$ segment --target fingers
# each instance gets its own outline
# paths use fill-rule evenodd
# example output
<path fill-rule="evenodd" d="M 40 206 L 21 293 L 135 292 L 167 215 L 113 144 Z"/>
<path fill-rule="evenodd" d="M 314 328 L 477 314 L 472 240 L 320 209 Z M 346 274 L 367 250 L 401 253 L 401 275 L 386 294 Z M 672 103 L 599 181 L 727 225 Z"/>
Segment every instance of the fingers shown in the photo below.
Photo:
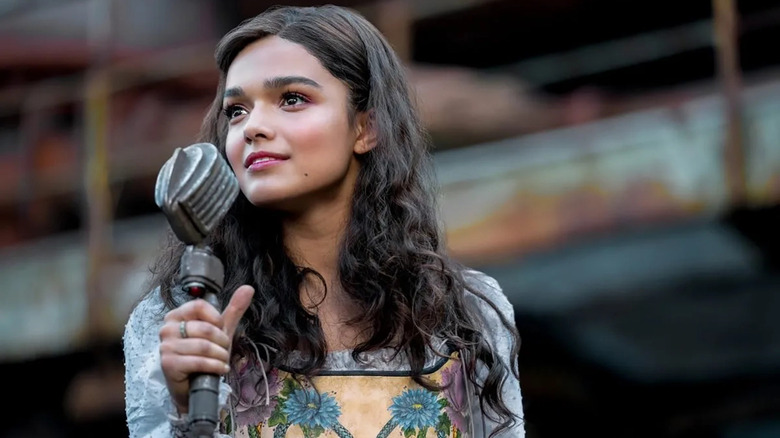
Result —
<path fill-rule="evenodd" d="M 164 318 L 164 323 L 159 332 L 160 344 L 159 350 L 162 370 L 166 380 L 167 387 L 175 405 L 180 413 L 187 413 L 189 394 L 189 379 L 192 374 L 199 373 L 222 375 L 229 371 L 230 349 L 233 335 L 241 318 L 251 303 L 254 292 L 251 286 L 242 286 L 235 291 L 223 313 L 202 299 L 191 300 L 168 312 Z"/>
<path fill-rule="evenodd" d="M 160 352 L 162 357 L 171 357 L 178 356 L 191 358 L 189 361 L 196 365 L 198 361 L 192 359 L 203 359 L 202 365 L 210 367 L 215 373 L 221 374 L 227 371 L 223 369 L 227 365 L 229 358 L 228 349 L 224 347 L 205 339 L 193 338 L 189 338 L 174 342 L 162 343 L 160 346 Z M 200 372 L 208 372 L 201 368 L 196 368 Z M 179 372 L 191 372 L 189 371 L 180 369 Z M 219 362 L 220 365 L 213 363 L 215 361 Z"/>
<path fill-rule="evenodd" d="M 169 380 L 168 385 L 170 389 L 172 385 L 180 384 L 184 384 L 183 389 L 174 392 L 182 393 L 186 393 L 190 375 L 194 373 L 201 373 L 223 375 L 229 371 L 229 365 L 223 360 L 216 358 L 197 355 L 184 355 L 173 352 L 161 345 L 160 352 L 161 366 L 166 377 Z M 193 350 L 201 348 L 196 346 L 192 346 Z M 171 395 L 175 395 L 173 390 Z"/>
<path fill-rule="evenodd" d="M 166 321 L 160 331 L 160 344 L 159 349 L 162 368 L 167 378 L 179 382 L 184 382 L 189 374 L 194 372 L 203 373 L 225 374 L 228 370 L 230 341 L 226 333 L 211 323 L 197 320 L 183 321 L 186 328 L 187 338 L 182 337 L 180 331 L 182 321 Z"/>
<path fill-rule="evenodd" d="M 184 320 L 180 321 L 169 321 L 164 324 L 160 331 L 160 336 L 161 340 L 167 340 L 186 341 L 199 339 L 201 340 L 211 342 L 224 349 L 228 349 L 230 345 L 231 341 L 227 334 L 212 323 L 198 320 Z M 181 325 L 183 321 L 185 329 L 188 339 L 184 339 L 181 332 Z"/>
<path fill-rule="evenodd" d="M 161 366 L 166 381 L 166 385 L 179 413 L 186 413 L 188 409 L 189 391 L 189 377 L 195 373 L 202 373 L 220 375 L 226 374 L 229 370 L 229 338 L 220 328 L 208 322 L 196 320 L 184 321 L 187 337 L 182 337 L 180 331 L 180 321 L 168 320 L 160 330 L 160 341 L 159 350 Z"/>
<path fill-rule="evenodd" d="M 229 339 L 232 339 L 240 320 L 250 305 L 255 291 L 253 287 L 247 285 L 243 285 L 236 289 L 230 301 L 222 313 L 222 317 L 224 321 L 224 329 Z"/>
<path fill-rule="evenodd" d="M 205 300 L 197 299 L 185 303 L 167 313 L 164 318 L 164 323 L 159 332 L 160 342 L 166 346 L 165 352 L 171 354 L 194 355 L 200 354 L 205 357 L 220 358 L 224 350 L 229 352 L 233 336 L 240 320 L 248 308 L 252 301 L 254 290 L 251 286 L 244 285 L 236 289 L 223 313 L 221 313 Z M 217 353 L 212 349 L 205 347 L 209 341 L 222 349 Z M 183 342 L 200 339 L 204 342 Z"/>
<path fill-rule="evenodd" d="M 213 306 L 203 299 L 194 299 L 183 304 L 167 313 L 164 319 L 165 323 L 182 321 L 199 320 L 207 322 L 221 329 L 223 326 L 223 318 L 219 311 Z"/>

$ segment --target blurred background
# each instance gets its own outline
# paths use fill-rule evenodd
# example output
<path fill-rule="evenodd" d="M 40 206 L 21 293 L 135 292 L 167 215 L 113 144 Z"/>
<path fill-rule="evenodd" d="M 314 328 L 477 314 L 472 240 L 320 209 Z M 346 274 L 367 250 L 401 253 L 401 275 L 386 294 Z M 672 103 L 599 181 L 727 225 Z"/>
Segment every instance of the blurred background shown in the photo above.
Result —
<path fill-rule="evenodd" d="M 496 277 L 513 303 L 523 343 L 520 359 L 528 438 L 576 436 L 760 438 L 780 435 L 780 176 L 780 2 L 764 0 L 418 0 L 353 0 L 334 3 L 356 8 L 379 27 L 408 66 L 434 146 L 450 249 L 459 260 Z M 148 267 L 167 223 L 152 200 L 157 171 L 175 148 L 192 144 L 216 86 L 213 46 L 224 32 L 276 2 L 245 0 L 0 0 L 0 373 L 13 380 L 0 427 L 2 437 L 126 436 L 121 336 L 130 308 L 143 291 Z"/>

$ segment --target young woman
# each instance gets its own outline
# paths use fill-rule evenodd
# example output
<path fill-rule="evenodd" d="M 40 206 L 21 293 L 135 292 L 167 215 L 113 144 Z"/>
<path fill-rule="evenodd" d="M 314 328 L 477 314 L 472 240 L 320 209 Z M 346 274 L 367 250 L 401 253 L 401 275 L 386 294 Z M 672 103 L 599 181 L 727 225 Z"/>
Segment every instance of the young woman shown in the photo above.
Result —
<path fill-rule="evenodd" d="M 447 256 L 436 205 L 435 177 L 427 142 L 406 81 L 404 68 L 380 33 L 365 19 L 345 7 L 275 7 L 233 29 L 220 41 L 215 54 L 221 74 L 216 98 L 204 122 L 203 140 L 217 145 L 236 175 L 241 191 L 234 205 L 207 242 L 225 264 L 225 283 L 220 312 L 201 299 L 190 300 L 176 285 L 183 244 L 172 238 L 153 269 L 151 290 L 133 310 L 125 329 L 126 411 L 131 437 L 182 436 L 187 425 L 189 378 L 194 372 L 222 375 L 220 433 L 232 436 L 315 437 L 524 437 L 518 366 L 519 341 L 511 305 L 493 278 L 463 267 Z"/>

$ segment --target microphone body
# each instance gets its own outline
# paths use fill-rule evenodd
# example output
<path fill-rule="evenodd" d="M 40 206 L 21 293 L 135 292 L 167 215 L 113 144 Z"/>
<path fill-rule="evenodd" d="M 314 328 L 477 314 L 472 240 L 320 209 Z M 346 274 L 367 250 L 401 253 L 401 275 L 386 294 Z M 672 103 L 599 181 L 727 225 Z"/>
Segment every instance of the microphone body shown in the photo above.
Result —
<path fill-rule="evenodd" d="M 180 285 L 191 297 L 204 299 L 219 310 L 218 294 L 224 286 L 224 268 L 222 262 L 204 242 L 209 233 L 215 228 L 234 202 L 239 189 L 237 180 L 231 170 L 214 145 L 207 143 L 198 143 L 184 148 L 177 148 L 172 156 L 163 166 L 159 172 L 155 188 L 155 203 L 161 208 L 178 239 L 188 245 L 181 257 L 179 279 Z M 212 374 L 194 374 L 190 380 L 189 411 L 189 436 L 195 438 L 212 437 L 219 423 L 219 376 Z"/>

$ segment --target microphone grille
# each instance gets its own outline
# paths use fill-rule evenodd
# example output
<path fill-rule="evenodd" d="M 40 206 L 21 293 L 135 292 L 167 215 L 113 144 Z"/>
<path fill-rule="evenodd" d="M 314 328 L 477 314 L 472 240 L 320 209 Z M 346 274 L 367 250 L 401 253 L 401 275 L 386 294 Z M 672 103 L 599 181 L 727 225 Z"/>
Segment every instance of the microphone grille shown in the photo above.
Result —
<path fill-rule="evenodd" d="M 232 171 L 215 146 L 210 143 L 198 143 L 182 148 L 177 148 L 172 156 L 163 166 L 159 172 L 155 188 L 155 203 L 161 208 L 174 232 L 181 241 L 190 245 L 199 243 L 215 228 L 234 202 L 239 190 L 238 182 Z"/>

